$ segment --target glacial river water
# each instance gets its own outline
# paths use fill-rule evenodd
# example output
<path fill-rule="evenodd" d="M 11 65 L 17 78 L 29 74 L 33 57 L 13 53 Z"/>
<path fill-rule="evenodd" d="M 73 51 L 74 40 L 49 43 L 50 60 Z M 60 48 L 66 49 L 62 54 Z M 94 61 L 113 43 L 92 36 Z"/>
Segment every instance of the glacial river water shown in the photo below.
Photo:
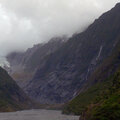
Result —
<path fill-rule="evenodd" d="M 62 115 L 61 112 L 62 111 L 48 110 L 28 110 L 24 111 L 13 112 L 7 113 L 0 113 L 0 120 L 79 120 L 79 116 L 66 115 Z"/>

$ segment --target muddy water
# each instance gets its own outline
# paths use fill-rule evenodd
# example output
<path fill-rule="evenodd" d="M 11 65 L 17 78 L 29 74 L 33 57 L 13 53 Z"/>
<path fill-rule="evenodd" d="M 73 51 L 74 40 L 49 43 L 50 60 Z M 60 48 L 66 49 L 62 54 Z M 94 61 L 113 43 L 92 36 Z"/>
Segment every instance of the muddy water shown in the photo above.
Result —
<path fill-rule="evenodd" d="M 0 113 L 0 120 L 79 120 L 79 116 L 73 116 L 63 115 L 62 116 L 61 111 L 49 110 L 29 110 L 25 111 L 12 112 L 8 113 Z"/>

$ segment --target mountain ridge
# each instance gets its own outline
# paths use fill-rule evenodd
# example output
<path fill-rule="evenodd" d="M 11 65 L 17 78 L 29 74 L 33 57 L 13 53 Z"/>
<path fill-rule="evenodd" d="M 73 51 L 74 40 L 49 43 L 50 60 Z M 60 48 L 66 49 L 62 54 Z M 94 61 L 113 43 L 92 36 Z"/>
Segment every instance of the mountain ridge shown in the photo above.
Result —
<path fill-rule="evenodd" d="M 25 52 L 13 52 L 7 55 L 7 59 L 10 64 L 10 68 L 7 69 L 10 74 L 16 81 L 20 87 L 24 89 L 29 81 L 31 80 L 35 72 L 38 67 L 38 66 L 42 66 L 43 65 L 45 61 L 45 57 L 56 50 L 57 49 L 62 46 L 62 43 L 63 45 L 65 41 L 66 43 L 67 38 L 63 36 L 64 37 L 59 37 L 53 38 L 48 42 L 47 43 L 43 43 L 35 45 L 31 48 L 30 48 Z"/>
<path fill-rule="evenodd" d="M 34 61 L 37 67 L 34 73 L 29 76 L 28 79 L 29 82 L 26 83 L 26 86 L 23 86 L 23 87 L 25 91 L 30 97 L 38 102 L 42 103 L 53 104 L 60 103 L 64 103 L 72 99 L 87 88 L 87 87 L 84 86 L 89 83 L 87 83 L 90 76 L 95 70 L 102 62 L 104 60 L 111 54 L 114 48 L 118 42 L 118 40 L 120 32 L 120 23 L 119 25 L 120 16 L 119 12 L 120 10 L 120 4 L 117 4 L 116 6 L 109 11 L 100 16 L 99 18 L 94 21 L 94 23 L 89 26 L 84 32 L 76 34 L 70 38 L 64 43 L 59 46 L 61 47 L 59 47 L 52 52 L 44 56 L 44 57 L 40 62 L 40 59 L 37 59 L 37 63 L 36 60 L 34 56 L 39 56 L 39 53 L 39 52 L 33 54 L 32 58 L 32 61 Z M 32 65 L 33 62 L 28 65 L 28 67 Z M 49 50 L 48 48 L 45 52 L 47 53 Z M 19 83 L 19 85 L 21 81 L 20 79 Z M 42 50 L 44 51 L 44 49 L 40 49 Z M 43 57 L 41 56 L 39 57 L 41 58 Z M 90 84 L 93 85 L 94 83 Z"/>
<path fill-rule="evenodd" d="M 81 91 L 83 90 L 83 87 L 90 75 L 101 62 L 108 57 L 111 53 L 114 47 L 117 42 L 120 32 L 120 23 L 119 25 L 120 15 L 119 13 L 120 7 L 118 3 L 116 8 L 116 6 L 112 9 L 104 14 L 92 24 L 88 27 L 88 29 L 83 32 L 79 34 L 75 35 L 66 42 L 63 46 L 53 53 L 48 56 L 45 64 L 37 70 L 33 78 L 26 89 L 27 93 L 33 98 L 42 103 L 44 102 L 49 103 L 63 103 L 68 101 L 74 97 Z"/>

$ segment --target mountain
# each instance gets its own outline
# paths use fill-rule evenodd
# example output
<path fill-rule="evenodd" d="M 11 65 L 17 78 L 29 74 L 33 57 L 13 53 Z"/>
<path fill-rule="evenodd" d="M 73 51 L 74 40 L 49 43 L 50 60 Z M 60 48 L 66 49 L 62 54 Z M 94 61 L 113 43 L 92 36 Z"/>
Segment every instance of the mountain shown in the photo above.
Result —
<path fill-rule="evenodd" d="M 93 74 L 90 79 L 90 82 L 100 83 L 101 81 L 102 86 L 106 86 L 103 90 L 99 90 L 98 95 L 93 97 L 95 97 L 95 100 L 90 103 L 82 114 L 81 119 L 82 120 L 103 120 L 101 119 L 110 120 L 119 120 L 120 118 L 120 38 L 119 36 L 119 41 L 116 46 L 111 56 L 106 59 L 103 63 Z"/>
<path fill-rule="evenodd" d="M 87 81 L 87 84 L 83 87 L 88 88 L 88 89 L 87 89 L 79 94 L 78 96 L 73 99 L 68 103 L 66 105 L 63 111 L 63 113 L 71 114 L 69 113 L 80 115 L 87 109 L 87 105 L 89 109 L 91 105 L 92 106 L 94 109 L 93 104 L 97 105 L 98 103 L 98 106 L 100 101 L 101 103 L 101 100 L 105 100 L 105 98 L 110 98 L 107 96 L 111 96 L 112 95 L 108 92 L 112 90 L 113 90 L 113 86 L 115 85 L 119 86 L 119 79 L 120 78 L 115 75 L 119 74 L 117 75 L 119 76 L 120 66 L 120 37 L 119 35 L 118 42 L 114 48 L 112 54 L 103 61 L 101 65 L 99 65 L 96 69 L 91 75 Z M 116 94 L 116 90 L 112 92 L 112 94 Z M 119 95 L 118 93 L 117 96 Z M 89 88 L 87 87 L 89 86 Z M 97 120 L 99 120 L 98 118 Z"/>
<path fill-rule="evenodd" d="M 35 72 L 38 67 L 38 66 L 42 66 L 42 65 L 46 60 L 46 56 L 47 56 L 51 53 L 52 53 L 58 49 L 58 48 L 62 46 L 67 39 L 64 35 L 63 37 L 59 38 L 61 37 L 52 38 L 49 42 L 41 44 L 34 45 L 33 47 L 28 49 L 27 51 L 23 52 L 13 52 L 7 55 L 7 60 L 10 64 L 10 68 L 6 68 L 5 66 L 5 68 L 15 80 L 20 87 L 24 89 L 29 81 L 30 81 Z"/>
<path fill-rule="evenodd" d="M 7 60 L 9 61 L 11 67 L 9 71 L 12 76 L 17 82 L 31 98 L 41 103 L 47 103 L 51 104 L 58 103 L 64 103 L 74 98 L 80 93 L 85 91 L 96 83 L 95 81 L 89 83 L 89 78 L 91 75 L 104 60 L 111 55 L 111 54 L 119 41 L 120 29 L 120 13 L 119 15 L 120 7 L 120 2 L 114 8 L 109 11 L 105 13 L 97 19 L 83 32 L 75 35 L 65 42 L 63 38 L 54 38 L 56 39 L 45 44 L 41 44 L 37 45 L 32 48 L 28 49 L 25 53 L 12 53 L 7 56 Z"/>
<path fill-rule="evenodd" d="M 25 109 L 28 109 L 32 107 L 32 103 L 31 101 L 21 89 L 22 88 L 19 88 L 17 84 L 14 81 L 8 74 L 5 70 L 0 67 L 0 111 L 2 112 L 6 111 L 4 112 L 10 111 L 8 112 L 13 111 Z"/>
<path fill-rule="evenodd" d="M 41 103 L 48 103 L 52 104 L 57 103 L 64 103 L 70 100 L 76 96 L 81 92 L 85 91 L 88 87 L 84 87 L 89 83 L 88 79 L 90 76 L 95 70 L 102 62 L 104 60 L 110 55 L 117 44 L 119 40 L 120 32 L 120 13 L 119 15 L 120 7 L 120 3 L 118 3 L 114 8 L 100 16 L 100 18 L 95 20 L 94 23 L 89 26 L 85 31 L 79 34 L 77 34 L 73 36 L 57 50 L 45 57 L 45 60 L 43 64 L 38 66 L 34 75 L 32 79 L 28 84 L 25 89 L 29 96 L 34 99 Z M 95 82 L 91 82 L 92 83 L 88 86 L 92 86 L 96 83 Z"/>

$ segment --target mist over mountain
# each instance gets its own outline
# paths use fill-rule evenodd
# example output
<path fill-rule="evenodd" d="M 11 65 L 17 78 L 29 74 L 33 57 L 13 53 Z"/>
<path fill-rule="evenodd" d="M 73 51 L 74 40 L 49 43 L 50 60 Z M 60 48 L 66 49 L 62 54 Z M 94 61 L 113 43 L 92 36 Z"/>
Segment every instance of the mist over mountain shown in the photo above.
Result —
<path fill-rule="evenodd" d="M 10 67 L 10 65 L 6 58 L 4 56 L 0 56 L 0 66 L 3 67 L 5 66 Z"/>
<path fill-rule="evenodd" d="M 43 45 L 39 44 L 33 48 L 29 49 L 23 54 L 19 53 L 12 53 L 7 56 L 7 60 L 10 62 L 11 70 L 10 74 L 32 99 L 36 100 L 41 103 L 47 103 L 51 104 L 58 103 L 63 103 L 68 101 L 75 97 L 79 92 L 85 90 L 84 86 L 86 85 L 91 74 L 102 62 L 102 61 L 108 57 L 116 45 L 117 45 L 120 32 L 120 23 L 119 25 L 120 15 L 119 13 L 120 9 L 120 4 L 118 3 L 114 8 L 100 16 L 98 20 L 97 18 L 84 32 L 80 33 L 74 35 L 65 42 L 63 42 L 65 38 L 56 38 L 49 42 Z"/>
<path fill-rule="evenodd" d="M 46 62 L 41 66 L 39 66 L 34 76 L 27 87 L 26 88 L 29 95 L 33 98 L 42 103 L 62 103 L 68 101 L 77 95 L 78 91 L 82 91 L 85 84 L 87 84 L 87 81 L 92 72 L 96 69 L 97 66 L 101 64 L 101 62 L 109 56 L 113 49 L 117 44 L 120 33 L 120 23 L 119 25 L 120 17 L 120 13 L 119 15 L 120 7 L 120 3 L 118 3 L 114 8 L 100 16 L 99 19 L 95 20 L 94 23 L 89 26 L 87 30 L 81 33 L 77 34 L 72 37 L 60 48 L 52 54 L 46 57 Z"/>
<path fill-rule="evenodd" d="M 120 0 L 55 0 L 0 0 L 0 73 L 0 112 L 6 112 L 36 108 L 45 109 L 61 109 L 64 114 L 80 115 L 79 120 L 120 120 Z M 23 119 L 27 116 L 35 120 L 34 118 L 43 119 L 41 114 L 37 115 L 39 110 L 35 110 L 35 114 L 23 111 L 24 115 L 19 116 Z M 19 119 L 18 113 L 15 113 L 15 117 Z M 48 113 L 42 115 L 48 116 L 53 120 Z M 54 120 L 59 120 L 61 116 L 55 115 L 59 118 Z M 9 119 L 9 117 L 6 113 L 6 119 Z M 68 119 L 64 116 L 63 114 L 63 119 Z"/>
<path fill-rule="evenodd" d="M 49 40 L 54 37 L 59 36 L 66 35 L 71 36 L 73 33 L 80 32 L 86 29 L 88 25 L 94 21 L 94 19 L 98 17 L 99 15 L 113 7 L 120 0 L 83 0 L 31 0 L 11 0 L 13 1 L 7 0 L 0 0 L 0 34 L 0 44 L 1 52 L 0 50 L 0 55 L 5 55 L 12 51 L 22 51 L 35 44 L 48 41 Z"/>
<path fill-rule="evenodd" d="M 43 44 L 43 43 L 35 45 L 31 48 L 30 48 L 25 52 L 13 52 L 7 55 L 6 58 L 9 63 L 10 67 L 5 66 L 4 68 L 8 71 L 10 75 L 14 78 L 19 86 L 21 86 L 21 88 L 25 89 L 27 84 L 28 84 L 31 79 L 33 76 L 35 72 L 38 67 L 43 65 L 44 64 L 46 60 L 46 56 L 47 56 L 53 53 L 64 44 L 67 42 L 67 38 L 65 37 L 55 37 L 57 38 L 53 38 L 48 42 Z"/>

